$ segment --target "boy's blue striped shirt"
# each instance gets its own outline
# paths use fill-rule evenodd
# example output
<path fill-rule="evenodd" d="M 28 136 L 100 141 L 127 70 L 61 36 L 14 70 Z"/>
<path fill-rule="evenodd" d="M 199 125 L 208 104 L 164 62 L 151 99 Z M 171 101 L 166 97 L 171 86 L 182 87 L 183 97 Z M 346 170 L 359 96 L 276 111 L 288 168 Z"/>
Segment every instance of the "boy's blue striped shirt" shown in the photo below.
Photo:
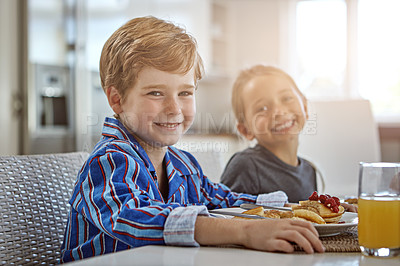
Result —
<path fill-rule="evenodd" d="M 63 244 L 61 249 L 63 262 L 71 261 L 93 256 L 146 245 L 180 245 L 199 246 L 194 239 L 194 224 L 198 214 L 208 215 L 207 209 L 221 208 L 238 206 L 242 203 L 259 203 L 269 199 L 275 203 L 281 205 L 286 201 L 285 197 L 260 197 L 232 192 L 224 185 L 211 182 L 203 173 L 201 168 L 195 158 L 187 152 L 169 146 L 165 156 L 165 162 L 169 184 L 168 201 L 165 202 L 159 190 L 155 170 L 145 151 L 134 138 L 116 118 L 106 118 L 103 128 L 102 139 L 98 142 L 93 151 L 79 173 L 70 203 L 71 207 Z"/>

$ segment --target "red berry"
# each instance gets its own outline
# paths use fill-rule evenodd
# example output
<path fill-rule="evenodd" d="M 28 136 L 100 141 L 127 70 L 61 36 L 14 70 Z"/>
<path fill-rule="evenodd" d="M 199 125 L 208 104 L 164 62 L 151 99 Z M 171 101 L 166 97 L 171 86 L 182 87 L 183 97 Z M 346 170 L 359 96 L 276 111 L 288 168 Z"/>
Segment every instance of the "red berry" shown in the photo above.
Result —
<path fill-rule="evenodd" d="M 320 194 L 319 199 L 322 204 L 325 204 L 325 201 L 328 199 L 326 195 L 321 195 Z"/>
<path fill-rule="evenodd" d="M 335 200 L 336 204 L 336 205 L 340 205 L 340 199 L 334 196 L 332 198 Z"/>
<path fill-rule="evenodd" d="M 335 207 L 331 208 L 332 211 L 336 213 L 340 212 L 339 211 L 339 207 L 337 206 L 333 206 Z"/>
<path fill-rule="evenodd" d="M 307 199 L 311 200 L 316 201 L 318 200 L 318 194 L 315 190 L 310 197 Z"/>
<path fill-rule="evenodd" d="M 330 198 L 326 200 L 324 204 L 326 207 L 331 208 L 337 206 L 335 200 L 332 198 Z"/>

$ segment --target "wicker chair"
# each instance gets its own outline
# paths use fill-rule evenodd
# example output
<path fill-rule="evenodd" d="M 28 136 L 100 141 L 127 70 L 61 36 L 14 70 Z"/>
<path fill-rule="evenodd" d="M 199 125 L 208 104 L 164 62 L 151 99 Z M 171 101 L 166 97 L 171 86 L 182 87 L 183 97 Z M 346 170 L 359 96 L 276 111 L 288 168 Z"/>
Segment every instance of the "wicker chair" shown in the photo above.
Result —
<path fill-rule="evenodd" d="M 49 265 L 59 263 L 60 248 L 64 233 L 69 209 L 68 202 L 70 198 L 76 177 L 88 154 L 83 152 L 70 153 L 34 155 L 0 156 L 0 264 L 7 265 L 22 265 L 26 264 L 33 265 L 42 264 Z"/>

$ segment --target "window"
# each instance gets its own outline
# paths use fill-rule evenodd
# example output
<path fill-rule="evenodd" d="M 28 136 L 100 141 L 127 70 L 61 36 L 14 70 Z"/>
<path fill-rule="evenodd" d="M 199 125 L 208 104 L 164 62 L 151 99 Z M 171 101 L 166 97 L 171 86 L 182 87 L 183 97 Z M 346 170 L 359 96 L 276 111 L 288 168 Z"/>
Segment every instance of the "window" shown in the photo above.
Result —
<path fill-rule="evenodd" d="M 362 97 L 372 100 L 374 114 L 381 120 L 392 120 L 400 115 L 400 18 L 398 15 L 400 8 L 400 1 L 396 0 L 363 0 L 358 3 L 359 9 L 359 21 L 358 29 L 359 35 L 359 59 L 358 63 L 359 75 L 359 91 Z"/>
<path fill-rule="evenodd" d="M 343 85 L 345 79 L 346 63 L 346 6 L 344 1 L 300 1 L 297 6 L 296 27 L 297 50 L 296 53 L 298 55 L 297 66 L 299 78 L 297 80 L 298 85 L 309 98 L 319 97 L 323 95 L 324 97 L 343 96 L 345 93 Z"/>
<path fill-rule="evenodd" d="M 296 67 L 297 71 L 296 80 L 299 86 L 309 99 L 362 97 L 371 101 L 373 111 L 379 122 L 394 121 L 400 117 L 400 34 L 400 18 L 397 14 L 400 9 L 400 0 L 316 0 L 312 1 L 300 0 L 296 6 Z"/>

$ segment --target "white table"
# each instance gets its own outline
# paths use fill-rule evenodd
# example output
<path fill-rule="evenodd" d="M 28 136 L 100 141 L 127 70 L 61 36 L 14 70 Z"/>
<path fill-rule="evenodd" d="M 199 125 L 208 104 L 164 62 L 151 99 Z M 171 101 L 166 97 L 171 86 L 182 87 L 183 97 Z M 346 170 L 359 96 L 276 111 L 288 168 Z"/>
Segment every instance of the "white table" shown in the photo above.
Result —
<path fill-rule="evenodd" d="M 152 246 L 147 246 L 133 249 L 105 255 L 79 261 L 67 265 L 93 265 L 97 266 L 102 265 L 167 265 L 175 266 L 180 265 L 228 265 L 232 266 L 239 265 L 249 266 L 260 265 L 276 265 L 280 266 L 291 265 L 299 266 L 308 265 L 327 265 L 344 266 L 348 265 L 379 266 L 383 266 L 400 265 L 400 257 L 390 259 L 366 257 L 361 255 L 361 253 L 319 253 L 310 255 L 303 253 L 299 253 L 289 254 L 266 252 L 237 248 L 205 247 L 196 248 L 192 247 Z"/>

